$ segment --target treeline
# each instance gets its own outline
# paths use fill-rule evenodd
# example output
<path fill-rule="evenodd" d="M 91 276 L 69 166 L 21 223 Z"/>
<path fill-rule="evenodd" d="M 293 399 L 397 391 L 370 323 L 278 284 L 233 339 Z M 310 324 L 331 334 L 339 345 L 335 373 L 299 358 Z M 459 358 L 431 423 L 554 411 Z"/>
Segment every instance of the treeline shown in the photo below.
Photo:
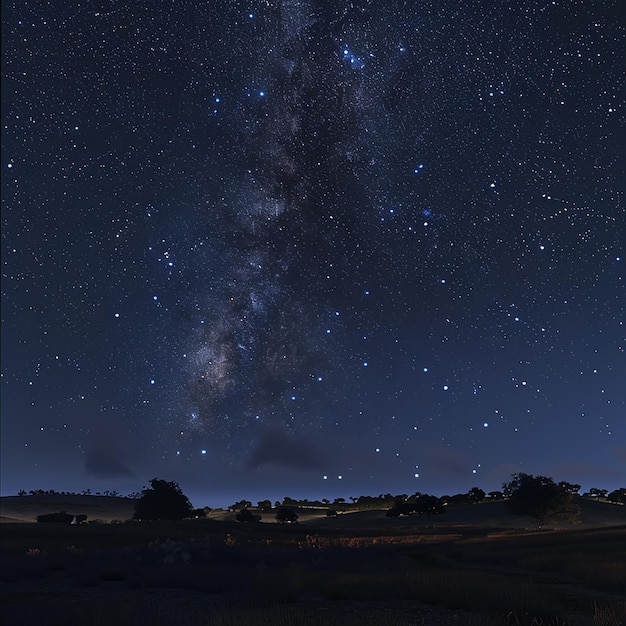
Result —
<path fill-rule="evenodd" d="M 386 510 L 389 518 L 414 515 L 438 515 L 444 513 L 449 505 L 470 505 L 490 501 L 504 500 L 509 511 L 516 515 L 531 515 L 539 524 L 552 519 L 574 523 L 580 521 L 581 510 L 574 500 L 574 495 L 580 495 L 580 485 L 562 481 L 557 483 L 548 477 L 517 473 L 512 475 L 512 481 L 502 484 L 502 490 L 487 493 L 475 486 L 465 493 L 439 497 L 424 493 L 351 497 L 349 503 L 343 498 L 317 500 L 286 498 L 273 504 L 278 511 L 274 517 L 280 523 L 297 523 L 298 517 L 296 509 L 326 509 L 328 516 L 333 516 L 340 512 L 364 510 Z M 150 482 L 150 487 L 144 487 L 135 503 L 133 519 L 139 521 L 198 519 L 206 518 L 211 509 L 207 507 L 195 510 L 177 482 L 154 478 Z M 617 504 L 626 504 L 626 487 L 611 491 L 592 488 L 582 496 L 594 499 L 604 499 Z M 261 520 L 261 516 L 252 512 L 252 501 L 240 500 L 229 507 L 238 522 L 255 522 Z M 39 515 L 36 520 L 41 523 L 78 524 L 86 521 L 87 515 L 74 516 L 63 511 L 57 513 Z M 272 510 L 272 501 L 262 500 L 257 503 L 257 509 L 264 513 Z M 56 492 L 42 492 L 42 494 L 55 495 Z"/>
<path fill-rule="evenodd" d="M 40 489 L 27 491 L 23 489 L 18 491 L 18 496 L 92 496 L 117 497 L 122 498 L 137 499 L 141 497 L 142 493 L 140 492 L 135 492 L 125 495 L 115 490 L 92 491 L 91 489 L 86 489 L 81 492 L 69 491 L 57 491 L 53 489 L 46 490 Z"/>
<path fill-rule="evenodd" d="M 344 498 L 314 500 L 286 497 L 273 503 L 268 499 L 259 501 L 255 507 L 251 500 L 240 500 L 229 506 L 228 510 L 235 512 L 254 507 L 263 512 L 274 508 L 287 507 L 325 509 L 331 508 L 337 511 L 374 510 L 398 508 L 399 503 L 412 504 L 424 496 L 436 499 L 442 506 L 501 501 L 510 498 L 512 491 L 511 483 L 505 483 L 502 490 L 497 490 L 486 492 L 478 487 L 471 488 L 468 492 L 451 495 L 433 496 L 419 492 L 411 495 L 402 493 L 394 495 L 390 493 L 373 496 L 366 495 L 349 497 L 349 502 Z M 610 492 L 606 489 L 592 488 L 588 491 L 580 494 L 581 485 L 560 480 L 556 485 L 559 489 L 568 494 L 575 495 L 595 500 L 605 500 L 617 504 L 626 504 L 626 488 L 616 489 Z"/>
<path fill-rule="evenodd" d="M 59 512 L 39 515 L 36 517 L 38 523 L 57 524 L 64 524 L 68 525 L 75 524 L 82 524 L 86 522 L 88 517 L 86 514 L 75 515 L 67 513 L 64 510 Z"/>
<path fill-rule="evenodd" d="M 429 507 L 432 511 L 451 505 L 475 504 L 484 502 L 508 500 L 512 493 L 511 483 L 505 483 L 502 490 L 486 492 L 478 487 L 473 487 L 469 491 L 452 495 L 434 496 L 417 492 L 413 494 L 380 494 L 376 496 L 365 495 L 349 497 L 349 501 L 342 497 L 332 499 L 311 500 L 306 498 L 298 499 L 287 496 L 274 502 L 268 499 L 258 501 L 255 507 L 251 500 L 240 500 L 226 508 L 235 513 L 245 509 L 255 508 L 263 512 L 286 507 L 305 509 L 326 509 L 335 512 L 342 512 L 364 510 L 395 510 L 426 513 Z M 607 489 L 593 488 L 581 494 L 581 485 L 562 481 L 554 484 L 565 494 L 575 495 L 594 500 L 602 500 L 617 504 L 626 504 L 626 488 L 619 488 L 609 492 Z M 19 490 L 18 496 L 97 496 L 127 498 L 135 500 L 141 500 L 147 491 L 145 487 L 141 492 L 135 492 L 124 495 L 115 490 L 106 490 L 93 492 L 89 488 L 80 492 L 48 490 Z M 192 517 L 203 518 L 212 509 L 208 506 L 201 509 L 192 509 Z"/>

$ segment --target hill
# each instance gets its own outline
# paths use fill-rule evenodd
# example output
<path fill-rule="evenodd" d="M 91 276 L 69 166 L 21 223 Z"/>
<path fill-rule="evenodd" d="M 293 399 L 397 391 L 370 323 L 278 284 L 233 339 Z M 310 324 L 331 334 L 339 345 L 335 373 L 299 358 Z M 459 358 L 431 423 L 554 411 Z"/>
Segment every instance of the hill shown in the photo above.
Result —
<path fill-rule="evenodd" d="M 4 496 L 0 498 L 0 522 L 4 523 L 27 522 L 36 522 L 37 515 L 62 511 L 75 515 L 86 514 L 89 520 L 99 519 L 108 522 L 115 520 L 126 520 L 132 518 L 135 504 L 135 499 L 120 497 L 85 495 L 27 495 L 25 496 Z"/>
<path fill-rule="evenodd" d="M 509 513 L 504 502 L 487 502 L 474 505 L 450 505 L 444 515 L 429 517 L 412 516 L 395 519 L 387 518 L 385 510 L 355 511 L 340 513 L 337 517 L 327 518 L 325 509 L 298 509 L 300 523 L 320 527 L 337 528 L 359 528 L 400 529 L 408 526 L 429 525 L 440 527 L 462 527 L 515 529 L 532 528 L 538 526 L 530 517 L 513 515 Z M 106 522 L 131 519 L 134 512 L 135 500 L 123 497 L 75 495 L 30 495 L 26 496 L 5 496 L 0 498 L 0 523 L 36 522 L 37 515 L 61 511 L 73 514 L 86 514 L 89 520 L 101 520 Z M 581 509 L 581 524 L 576 524 L 577 528 L 588 528 L 618 526 L 626 524 L 626 507 L 602 501 L 596 501 L 578 496 L 574 499 Z M 212 513 L 210 517 L 217 520 L 234 521 L 235 517 L 233 513 L 219 510 Z M 275 510 L 262 515 L 262 522 L 274 523 Z M 572 528 L 571 524 L 545 524 L 544 527 L 557 527 Z"/>
<path fill-rule="evenodd" d="M 386 517 L 386 511 L 359 511 L 343 513 L 334 518 L 327 519 L 323 514 L 312 514 L 303 509 L 300 518 L 300 522 L 339 528 L 371 526 L 397 528 L 419 525 L 430 525 L 438 527 L 472 527 L 486 529 L 496 528 L 513 529 L 536 528 L 537 524 L 530 516 L 514 516 L 507 510 L 505 502 L 486 502 L 478 504 L 449 505 L 445 514 L 431 517 L 416 517 L 412 516 L 390 519 Z M 626 507 L 602 501 L 594 501 L 577 496 L 574 501 L 581 507 L 581 523 L 575 525 L 563 523 L 549 523 L 543 525 L 547 528 L 592 528 L 618 526 L 626 524 Z"/>

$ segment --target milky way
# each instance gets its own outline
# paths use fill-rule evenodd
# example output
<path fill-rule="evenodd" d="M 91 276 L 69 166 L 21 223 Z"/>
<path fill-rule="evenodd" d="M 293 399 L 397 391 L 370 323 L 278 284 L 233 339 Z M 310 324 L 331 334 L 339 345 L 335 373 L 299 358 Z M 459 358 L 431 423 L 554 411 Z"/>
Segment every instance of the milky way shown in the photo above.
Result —
<path fill-rule="evenodd" d="M 152 476 L 177 479 L 199 497 L 307 495 L 460 490 L 476 485 L 495 489 L 516 470 L 602 487 L 621 487 L 626 470 L 623 249 L 626 236 L 624 205 L 624 83 L 619 68 L 624 40 L 618 1 L 416 2 L 247 1 L 106 8 L 72 3 L 56 8 L 3 3 L 3 429 L 3 489 L 41 487 L 42 475 L 69 484 L 117 480 L 130 491 Z"/>
<path fill-rule="evenodd" d="M 246 168 L 241 197 L 229 199 L 235 216 L 230 249 L 232 267 L 223 279 L 224 287 L 210 303 L 208 319 L 195 341 L 200 345 L 193 355 L 191 397 L 201 422 L 235 414 L 244 424 L 247 419 L 293 420 L 291 404 L 311 391 L 330 371 L 328 353 L 333 347 L 323 322 L 328 313 L 354 300 L 372 244 L 366 238 L 375 236 L 373 229 L 362 228 L 372 204 L 363 192 L 357 169 L 364 165 L 362 129 L 361 81 L 340 42 L 340 31 L 332 12 L 310 12 L 300 29 L 294 27 L 302 6 L 285 7 L 278 12 L 279 34 L 270 45 L 275 46 L 273 74 L 265 82 L 268 87 L 249 96 L 257 101 L 256 129 L 241 137 Z M 280 28 L 286 21 L 291 27 Z"/>

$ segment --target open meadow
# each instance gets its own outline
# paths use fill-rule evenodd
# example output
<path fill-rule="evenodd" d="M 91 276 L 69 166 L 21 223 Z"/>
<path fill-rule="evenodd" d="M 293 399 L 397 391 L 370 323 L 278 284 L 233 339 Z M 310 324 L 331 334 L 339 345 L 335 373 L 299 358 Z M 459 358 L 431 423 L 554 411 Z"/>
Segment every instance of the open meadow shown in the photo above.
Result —
<path fill-rule="evenodd" d="M 617 626 L 626 622 L 626 507 L 581 500 L 582 524 L 539 528 L 529 519 L 508 515 L 502 502 L 448 507 L 446 514 L 434 517 L 387 518 L 384 511 L 345 512 L 329 519 L 322 510 L 298 510 L 300 524 L 276 524 L 273 511 L 263 514 L 261 523 L 239 524 L 229 511 L 213 511 L 208 519 L 173 522 L 125 522 L 132 516 L 133 502 L 120 497 L 68 496 L 72 502 L 50 496 L 3 498 L 0 544 L 0 618 L 5 625 L 77 625 L 82 624 L 128 626 L 183 624 L 192 626 L 209 625 L 262 624 L 307 626 L 329 624 L 389 625 L 396 624 L 497 624 Z M 77 525 L 35 524 L 35 515 L 62 510 L 104 521 Z"/>

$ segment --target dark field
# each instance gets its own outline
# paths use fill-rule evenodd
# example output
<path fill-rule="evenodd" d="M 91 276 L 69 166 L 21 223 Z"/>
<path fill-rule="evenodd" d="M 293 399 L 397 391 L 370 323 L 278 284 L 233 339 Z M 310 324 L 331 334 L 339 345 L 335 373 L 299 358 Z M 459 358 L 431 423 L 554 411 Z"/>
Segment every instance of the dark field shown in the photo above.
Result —
<path fill-rule="evenodd" d="M 245 624 L 298 625 L 347 624 L 351 625 L 436 624 L 620 625 L 626 623 L 626 525 L 609 524 L 622 518 L 624 506 L 593 510 L 605 523 L 591 528 L 594 516 L 583 511 L 583 525 L 561 529 L 524 529 L 516 517 L 507 528 L 501 508 L 490 505 L 466 506 L 437 518 L 387 519 L 381 511 L 346 513 L 328 520 L 319 512 L 302 512 L 300 525 L 273 524 L 273 514 L 263 515 L 267 523 L 243 525 L 224 519 L 62 526 L 22 523 L 3 524 L 0 528 L 0 620 L 6 625 L 104 625 L 129 626 L 183 624 L 192 626 Z"/>

